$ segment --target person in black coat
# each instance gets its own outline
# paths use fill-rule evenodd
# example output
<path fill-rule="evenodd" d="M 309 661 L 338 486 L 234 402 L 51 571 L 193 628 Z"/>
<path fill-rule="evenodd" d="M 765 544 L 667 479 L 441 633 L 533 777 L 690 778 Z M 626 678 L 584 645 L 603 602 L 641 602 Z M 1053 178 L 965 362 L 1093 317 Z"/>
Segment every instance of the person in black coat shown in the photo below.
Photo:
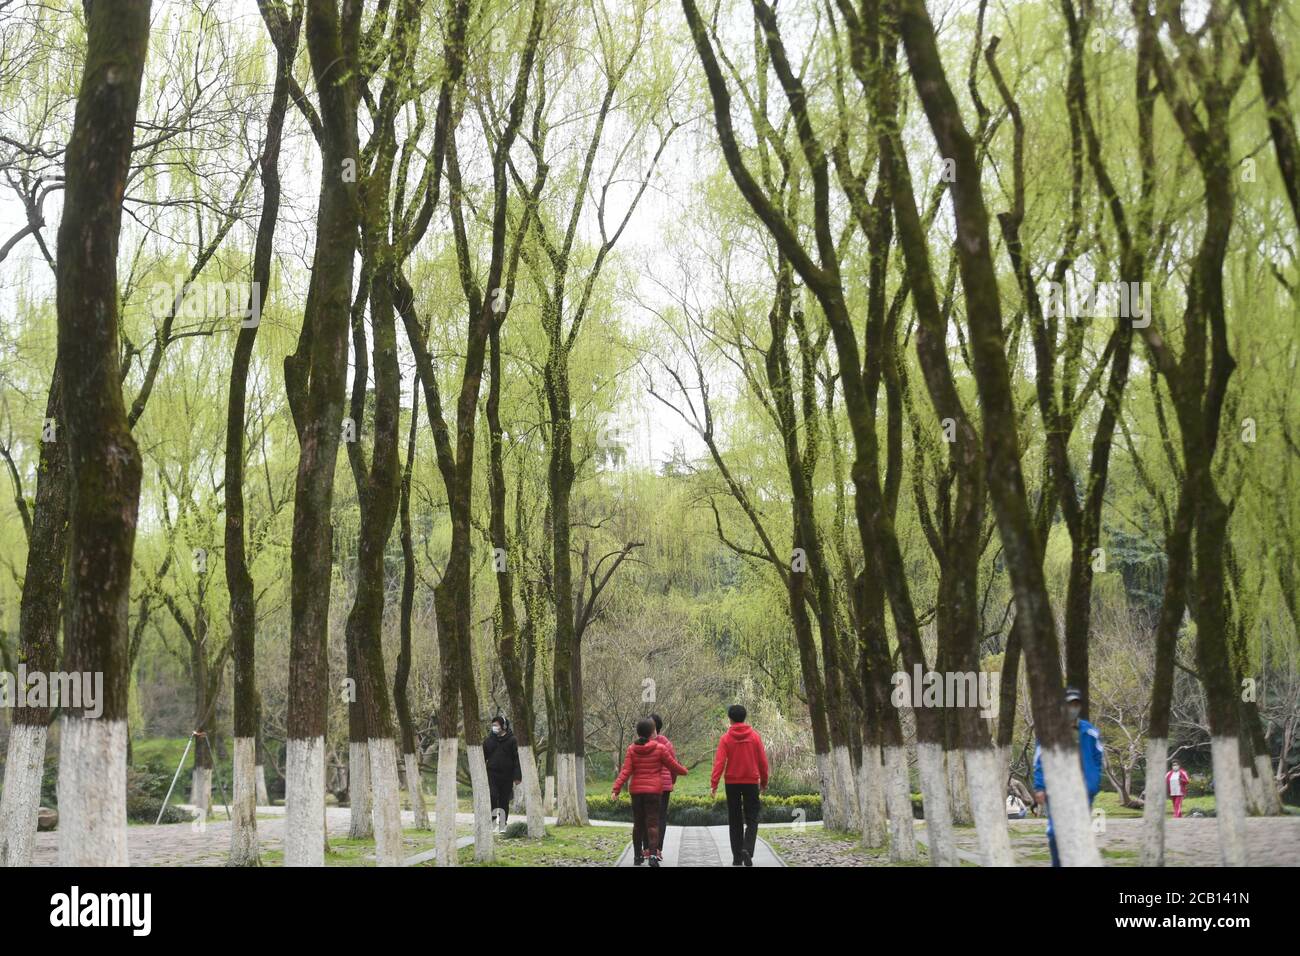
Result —
<path fill-rule="evenodd" d="M 500 825 L 503 829 L 507 821 L 514 787 L 520 784 L 522 776 L 517 740 L 512 733 L 508 720 L 500 715 L 493 719 L 489 734 L 482 743 L 487 768 L 493 815 L 497 809 L 501 809 Z"/>

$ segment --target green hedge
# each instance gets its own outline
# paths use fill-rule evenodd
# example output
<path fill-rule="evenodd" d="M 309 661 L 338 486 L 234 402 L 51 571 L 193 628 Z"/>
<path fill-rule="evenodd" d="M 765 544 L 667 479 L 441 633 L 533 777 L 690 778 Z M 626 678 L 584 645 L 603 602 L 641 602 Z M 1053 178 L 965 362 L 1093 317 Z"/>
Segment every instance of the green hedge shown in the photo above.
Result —
<path fill-rule="evenodd" d="M 725 825 L 728 821 L 726 800 L 722 797 L 715 798 L 674 795 L 669 802 L 668 824 L 682 826 L 702 826 Z M 803 821 L 818 821 L 822 819 L 820 794 L 804 794 L 782 797 L 766 795 L 760 796 L 760 823 L 793 823 L 800 819 L 795 810 L 803 810 Z M 607 796 L 597 797 L 589 796 L 587 800 L 589 818 L 609 821 L 632 822 L 631 800 L 624 794 L 615 802 Z"/>

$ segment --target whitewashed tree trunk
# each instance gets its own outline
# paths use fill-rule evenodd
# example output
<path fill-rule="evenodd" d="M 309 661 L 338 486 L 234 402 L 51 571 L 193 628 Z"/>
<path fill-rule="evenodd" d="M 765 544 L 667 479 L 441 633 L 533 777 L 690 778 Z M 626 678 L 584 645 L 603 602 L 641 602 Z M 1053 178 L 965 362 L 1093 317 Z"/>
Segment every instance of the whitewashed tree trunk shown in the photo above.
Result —
<path fill-rule="evenodd" d="M 37 827 L 47 734 L 46 726 L 15 723 L 11 728 L 6 757 L 3 792 L 0 796 L 0 866 L 30 866 Z"/>
<path fill-rule="evenodd" d="M 439 739 L 439 748 L 435 818 L 437 866 L 458 866 L 456 846 L 456 818 L 457 808 L 456 765 L 458 749 L 458 737 Z"/>
<path fill-rule="evenodd" d="M 1144 803 L 1140 860 L 1142 867 L 1164 866 L 1164 826 L 1166 791 L 1165 765 L 1167 757 L 1167 740 L 1163 738 L 1150 738 L 1147 743 L 1144 794 Z"/>
<path fill-rule="evenodd" d="M 325 810 L 325 745 L 323 736 L 309 739 L 288 739 L 286 749 L 286 814 L 284 848 L 285 866 L 323 866 L 326 837 Z"/>
<path fill-rule="evenodd" d="M 255 771 L 256 801 L 258 806 L 270 806 L 271 804 L 267 787 L 265 769 L 264 765 L 256 764 Z"/>
<path fill-rule="evenodd" d="M 429 830 L 429 820 L 425 804 L 420 769 L 420 760 L 418 755 L 414 753 L 406 753 L 403 758 L 408 796 L 413 815 L 415 828 L 421 830 Z"/>
<path fill-rule="evenodd" d="M 127 726 L 125 720 L 91 719 L 75 716 L 62 716 L 58 790 L 60 816 L 58 832 L 58 865 L 66 867 L 129 866 L 127 836 L 126 799 L 126 770 Z"/>
<path fill-rule="evenodd" d="M 396 758 L 397 752 L 396 742 L 391 738 L 372 738 L 367 742 L 372 798 L 373 828 L 376 844 L 376 861 L 379 866 L 400 866 L 404 857 L 401 815 L 401 797 Z"/>
<path fill-rule="evenodd" d="M 1279 815 L 1283 813 L 1281 802 L 1276 783 L 1270 757 L 1267 753 L 1256 754 L 1255 760 L 1257 772 L 1262 783 L 1264 812 L 1267 815 Z"/>
<path fill-rule="evenodd" d="M 255 780 L 256 740 L 251 737 L 236 737 L 233 741 L 233 786 L 231 833 L 230 866 L 260 866 L 259 844 L 256 817 L 256 784 Z"/>
<path fill-rule="evenodd" d="M 207 820 L 211 818 L 212 810 L 212 772 L 211 768 L 197 767 L 192 771 L 191 784 L 191 802 L 196 808 L 201 819 Z"/>
<path fill-rule="evenodd" d="M 1215 809 L 1223 866 L 1247 866 L 1246 839 L 1246 818 L 1245 798 L 1241 775 L 1237 737 L 1218 736 L 1211 739 L 1212 762 L 1215 788 Z"/>
<path fill-rule="evenodd" d="M 1101 858 L 1094 839 L 1089 808 L 1078 750 L 1055 747 L 1043 747 L 1041 754 L 1045 785 L 1051 804 L 1051 818 L 1059 855 L 1063 866 L 1101 866 Z"/>
<path fill-rule="evenodd" d="M 887 837 L 883 779 L 884 771 L 879 746 L 863 745 L 859 775 L 858 793 L 859 797 L 862 841 L 865 846 L 875 848 L 885 845 Z"/>
<path fill-rule="evenodd" d="M 851 754 L 847 745 L 840 745 L 833 748 L 831 754 L 832 784 L 836 790 L 841 818 L 841 828 L 846 832 L 855 832 L 859 827 L 858 798 Z"/>
<path fill-rule="evenodd" d="M 466 747 L 471 780 L 474 817 L 474 827 L 475 847 L 474 858 L 476 862 L 492 862 L 495 858 L 494 836 L 490 789 L 482 746 L 478 744 L 470 744 Z"/>
<path fill-rule="evenodd" d="M 982 865 L 1003 867 L 1015 865 L 1008 831 L 1003 781 L 1000 775 L 1000 759 L 996 749 L 991 747 L 964 750 L 965 773 L 964 778 L 968 790 L 970 807 L 980 842 Z"/>
<path fill-rule="evenodd" d="M 545 833 L 543 799 L 540 787 L 537 764 L 531 746 L 519 746 L 519 759 L 522 772 L 522 780 L 523 794 L 529 837 L 536 839 L 544 837 Z"/>
<path fill-rule="evenodd" d="M 821 796 L 823 828 L 834 830 L 842 830 L 840 809 L 837 803 L 837 797 L 832 780 L 832 771 L 830 755 L 820 753 L 815 755 L 818 774 L 819 791 Z"/>
<path fill-rule="evenodd" d="M 928 846 L 931 864 L 937 866 L 956 866 L 959 862 L 955 852 L 954 839 L 950 807 L 948 801 L 948 783 L 945 769 L 944 750 L 941 744 L 934 742 L 917 742 L 918 767 Z"/>
<path fill-rule="evenodd" d="M 885 791 L 885 798 L 890 830 L 889 858 L 892 862 L 913 861 L 918 857 L 911 799 L 909 772 L 906 748 L 901 746 L 883 746 Z"/>
<path fill-rule="evenodd" d="M 576 758 L 573 753 L 559 753 L 556 757 L 556 808 L 557 826 L 569 826 L 582 825 L 577 804 L 578 796 L 575 776 Z"/>
<path fill-rule="evenodd" d="M 574 785 L 576 792 L 576 802 L 580 825 L 585 826 L 589 825 L 588 811 L 586 797 L 585 757 L 574 756 Z"/>
<path fill-rule="evenodd" d="M 371 779 L 370 774 L 371 764 L 368 744 L 364 742 L 350 742 L 349 747 L 348 789 L 349 795 L 350 817 L 349 837 L 353 839 L 367 839 L 373 835 Z"/>
<path fill-rule="evenodd" d="M 961 750 L 945 751 L 947 769 L 951 817 L 955 826 L 971 826 L 976 822 L 971 800 L 970 787 L 967 780 L 967 763 Z M 1003 804 L 1003 816 L 1005 820 L 1005 804 Z"/>
<path fill-rule="evenodd" d="M 554 815 L 556 808 L 556 777 L 553 773 L 545 777 L 545 788 L 543 800 L 543 806 L 544 810 L 547 815 Z"/>

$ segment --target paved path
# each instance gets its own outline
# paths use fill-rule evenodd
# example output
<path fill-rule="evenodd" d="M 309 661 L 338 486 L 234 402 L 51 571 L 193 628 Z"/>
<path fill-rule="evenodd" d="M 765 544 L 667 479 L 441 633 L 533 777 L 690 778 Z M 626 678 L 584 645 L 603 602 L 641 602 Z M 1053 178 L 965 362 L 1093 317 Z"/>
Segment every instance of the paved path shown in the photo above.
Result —
<path fill-rule="evenodd" d="M 662 867 L 713 867 L 730 865 L 731 855 L 729 828 L 725 826 L 697 827 L 669 826 L 665 835 Z M 759 867 L 780 867 L 785 865 L 761 837 L 756 843 L 754 854 L 754 866 Z M 622 867 L 633 867 L 633 844 L 629 843 L 616 865 Z"/>

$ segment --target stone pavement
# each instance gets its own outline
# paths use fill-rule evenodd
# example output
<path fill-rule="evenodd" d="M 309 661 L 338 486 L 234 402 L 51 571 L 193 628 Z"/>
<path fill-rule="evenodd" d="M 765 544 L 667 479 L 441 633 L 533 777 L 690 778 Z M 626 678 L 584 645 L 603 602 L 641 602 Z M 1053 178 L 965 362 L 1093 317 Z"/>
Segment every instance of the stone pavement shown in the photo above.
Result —
<path fill-rule="evenodd" d="M 694 827 L 669 826 L 665 835 L 662 867 L 712 867 L 730 865 L 731 851 L 728 826 Z M 756 844 L 754 855 L 754 866 L 780 867 L 785 865 L 761 837 Z M 622 867 L 633 867 L 633 848 L 630 842 L 616 865 Z"/>

